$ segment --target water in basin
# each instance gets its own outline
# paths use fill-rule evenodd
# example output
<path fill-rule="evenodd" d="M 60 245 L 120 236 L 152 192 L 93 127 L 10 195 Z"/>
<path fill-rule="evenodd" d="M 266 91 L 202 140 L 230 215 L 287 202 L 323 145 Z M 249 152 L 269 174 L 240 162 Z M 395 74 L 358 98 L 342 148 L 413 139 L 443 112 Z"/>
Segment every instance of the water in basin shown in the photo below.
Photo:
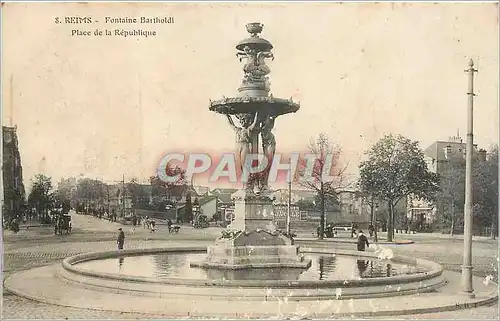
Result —
<path fill-rule="evenodd" d="M 82 262 L 77 264 L 79 268 L 99 273 L 111 273 L 128 276 L 207 280 L 211 279 L 203 268 L 190 267 L 190 262 L 202 262 L 205 258 L 207 253 L 164 253 L 151 255 L 130 256 Z M 404 274 L 412 274 L 426 272 L 424 268 L 415 266 L 396 263 L 387 260 L 337 255 L 306 253 L 305 258 L 311 260 L 311 267 L 300 274 L 298 281 L 326 281 L 381 277 L 387 277 Z M 259 276 L 260 279 L 268 279 L 265 277 Z M 269 280 L 273 279 L 270 275 Z"/>

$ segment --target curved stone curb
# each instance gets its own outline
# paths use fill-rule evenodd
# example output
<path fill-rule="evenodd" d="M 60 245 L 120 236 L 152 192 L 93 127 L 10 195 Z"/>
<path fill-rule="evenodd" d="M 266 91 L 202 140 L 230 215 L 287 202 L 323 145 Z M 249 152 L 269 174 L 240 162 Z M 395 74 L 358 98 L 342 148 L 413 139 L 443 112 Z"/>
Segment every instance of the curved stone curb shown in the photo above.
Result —
<path fill-rule="evenodd" d="M 295 238 L 294 240 L 299 244 L 307 243 L 308 244 L 313 242 L 317 244 L 339 243 L 348 244 L 357 244 L 357 240 L 355 239 L 331 238 L 320 240 L 321 239 L 307 238 Z M 392 242 L 381 241 L 374 243 L 376 242 L 372 242 L 369 244 L 382 245 L 408 245 L 416 243 L 412 240 L 396 240 Z"/>
<path fill-rule="evenodd" d="M 429 291 L 442 285 L 443 281 L 440 277 L 443 271 L 442 267 L 437 263 L 426 260 L 402 256 L 395 256 L 390 260 L 395 263 L 401 263 L 417 265 L 427 268 L 428 272 L 406 275 L 361 279 L 322 281 L 294 281 L 272 280 L 214 280 L 180 279 L 173 278 L 163 279 L 151 277 L 129 276 L 110 273 L 96 272 L 78 267 L 75 263 L 98 259 L 104 259 L 124 256 L 179 252 L 205 252 L 207 247 L 193 246 L 187 247 L 169 247 L 99 252 L 82 254 L 67 258 L 62 263 L 64 269 L 76 275 L 80 275 L 92 278 L 131 282 L 136 282 L 156 284 L 223 287 L 272 288 L 299 289 L 332 289 L 363 288 L 360 295 L 367 291 L 366 287 L 386 287 L 392 285 L 399 285 L 408 284 L 406 291 Z M 379 259 L 375 253 L 334 249 L 332 250 L 301 247 L 301 252 L 312 253 L 335 254 Z M 388 291 L 380 288 L 375 294 L 381 294 Z M 66 275 L 64 278 L 71 279 L 71 275 Z M 422 281 L 431 283 L 422 285 Z M 350 295 L 355 295 L 353 290 Z M 94 281 L 90 285 L 96 285 Z M 414 284 L 411 288 L 409 284 Z"/>
<path fill-rule="evenodd" d="M 76 308 L 105 311 L 117 311 L 127 313 L 135 313 L 182 318 L 191 317 L 204 317 L 255 318 L 259 317 L 298 318 L 314 318 L 381 316 L 405 315 L 449 311 L 476 307 L 493 303 L 498 300 L 498 288 L 496 284 L 492 284 L 481 292 L 476 293 L 477 297 L 473 299 L 452 293 L 437 293 L 416 295 L 409 297 L 395 297 L 390 300 L 384 299 L 359 299 L 348 301 L 329 300 L 325 301 L 277 301 L 271 302 L 219 301 L 192 299 L 179 299 L 174 296 L 167 296 L 156 298 L 96 292 L 85 289 L 70 287 L 57 281 L 53 274 L 56 266 L 49 266 L 21 272 L 8 278 L 5 282 L 6 289 L 10 292 L 26 298 L 44 303 Z M 446 272 L 450 278 L 458 283 L 460 279 L 460 274 L 453 272 Z M 480 278 L 474 277 L 474 283 L 482 283 Z M 30 280 L 30 285 L 26 288 L 26 280 Z"/>

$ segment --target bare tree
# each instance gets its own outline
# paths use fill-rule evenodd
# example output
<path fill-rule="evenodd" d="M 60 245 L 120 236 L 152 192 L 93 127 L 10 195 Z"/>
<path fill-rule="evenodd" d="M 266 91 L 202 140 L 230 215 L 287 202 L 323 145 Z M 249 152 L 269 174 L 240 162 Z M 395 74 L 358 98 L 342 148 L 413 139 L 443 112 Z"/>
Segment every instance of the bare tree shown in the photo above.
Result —
<path fill-rule="evenodd" d="M 314 191 L 316 193 L 316 197 L 320 202 L 320 217 L 319 238 L 323 240 L 325 227 L 325 215 L 327 203 L 338 202 L 338 193 L 340 189 L 347 186 L 345 179 L 345 174 L 347 166 L 340 166 L 339 157 L 341 153 L 341 148 L 332 142 L 330 138 L 324 133 L 320 133 L 317 138 L 312 138 L 308 146 L 308 151 L 311 156 L 314 156 L 314 160 L 310 159 L 301 159 L 299 162 L 300 185 L 307 189 Z"/>

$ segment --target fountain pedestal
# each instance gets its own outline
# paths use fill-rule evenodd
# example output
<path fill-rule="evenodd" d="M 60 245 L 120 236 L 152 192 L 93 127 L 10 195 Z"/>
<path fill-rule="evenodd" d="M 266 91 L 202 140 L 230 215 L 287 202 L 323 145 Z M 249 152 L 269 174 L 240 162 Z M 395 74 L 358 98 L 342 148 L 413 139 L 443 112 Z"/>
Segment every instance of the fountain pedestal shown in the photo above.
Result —
<path fill-rule="evenodd" d="M 241 279 L 245 276 L 255 280 L 262 271 L 254 271 L 255 276 L 251 276 L 246 272 L 229 272 L 226 270 L 236 270 L 262 268 L 273 269 L 265 273 L 268 279 L 270 273 L 278 274 L 286 279 L 296 279 L 303 270 L 310 267 L 310 260 L 304 260 L 303 256 L 299 251 L 299 247 L 293 243 L 293 239 L 277 230 L 273 221 L 274 215 L 273 198 L 268 196 L 247 196 L 242 190 L 241 195 L 235 196 L 235 219 L 229 227 L 216 241 L 213 245 L 207 246 L 207 261 L 191 263 L 191 266 L 210 268 L 223 271 L 210 271 L 208 275 L 223 275 L 227 279 Z"/>

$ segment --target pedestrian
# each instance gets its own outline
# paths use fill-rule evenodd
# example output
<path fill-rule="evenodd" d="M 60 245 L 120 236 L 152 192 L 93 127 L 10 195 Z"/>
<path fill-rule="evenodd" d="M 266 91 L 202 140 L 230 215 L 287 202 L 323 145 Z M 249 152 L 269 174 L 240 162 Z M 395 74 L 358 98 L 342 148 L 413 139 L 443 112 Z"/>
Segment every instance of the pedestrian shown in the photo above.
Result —
<path fill-rule="evenodd" d="M 368 238 L 364 235 L 362 230 L 360 230 L 358 234 L 357 249 L 359 251 L 365 251 L 365 244 L 367 248 L 369 245 Z"/>
<path fill-rule="evenodd" d="M 371 223 L 368 228 L 369 232 L 369 236 L 372 237 L 374 233 L 374 227 Z"/>
<path fill-rule="evenodd" d="M 16 234 L 18 233 L 20 229 L 19 226 L 19 220 L 16 218 L 15 217 L 12 221 L 11 226 L 12 231 Z"/>
<path fill-rule="evenodd" d="M 118 231 L 119 231 L 117 240 L 118 250 L 122 250 L 124 245 L 125 236 L 123 231 L 122 228 L 119 228 Z"/>
<path fill-rule="evenodd" d="M 168 232 L 171 233 L 172 223 L 172 222 L 168 217 L 167 220 Z"/>
<path fill-rule="evenodd" d="M 156 224 L 154 220 L 151 220 L 150 225 L 152 234 L 153 233 L 155 232 L 155 226 Z"/>
<path fill-rule="evenodd" d="M 357 260 L 358 272 L 359 270 L 359 276 L 362 277 L 365 271 L 366 271 L 369 264 L 369 261 L 361 260 Z"/>

